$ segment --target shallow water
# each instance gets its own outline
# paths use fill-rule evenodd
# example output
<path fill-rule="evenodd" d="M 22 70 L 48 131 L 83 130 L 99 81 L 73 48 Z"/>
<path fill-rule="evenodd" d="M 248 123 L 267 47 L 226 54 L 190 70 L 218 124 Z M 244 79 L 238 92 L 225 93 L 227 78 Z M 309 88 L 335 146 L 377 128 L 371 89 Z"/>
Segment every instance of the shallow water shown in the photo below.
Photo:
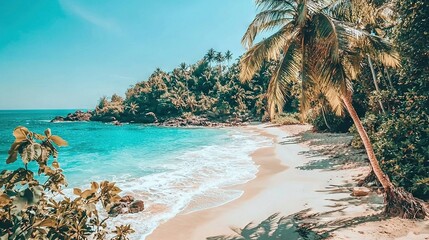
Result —
<path fill-rule="evenodd" d="M 249 154 L 257 148 L 272 143 L 268 139 L 251 132 L 229 128 L 221 129 L 199 128 L 169 128 L 130 124 L 119 126 L 93 122 L 76 122 L 50 123 L 49 120 L 58 115 L 65 115 L 72 110 L 30 110 L 28 111 L 0 111 L 0 159 L 4 159 L 0 164 L 1 169 L 14 169 L 23 165 L 19 160 L 13 164 L 6 165 L 7 151 L 13 141 L 12 130 L 19 125 L 25 126 L 32 131 L 43 133 L 44 129 L 51 128 L 53 134 L 61 136 L 69 142 L 69 146 L 59 149 L 59 161 L 69 183 L 69 189 L 86 185 L 91 181 L 107 180 L 116 182 L 123 191 L 145 201 L 147 210 L 138 214 L 128 214 L 112 219 L 113 223 L 132 224 L 136 232 L 132 238 L 142 239 L 161 223 L 185 209 L 189 212 L 219 205 L 239 197 L 242 192 L 222 189 L 225 187 L 246 182 L 255 177 L 257 169 Z M 29 167 L 35 170 L 37 165 L 33 164 Z"/>

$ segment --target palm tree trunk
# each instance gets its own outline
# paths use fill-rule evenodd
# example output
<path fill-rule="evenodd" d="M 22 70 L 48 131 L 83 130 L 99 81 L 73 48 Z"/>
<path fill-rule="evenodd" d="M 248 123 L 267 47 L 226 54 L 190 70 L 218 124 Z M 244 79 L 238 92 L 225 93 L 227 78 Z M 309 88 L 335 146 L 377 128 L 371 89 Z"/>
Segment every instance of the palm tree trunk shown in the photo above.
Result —
<path fill-rule="evenodd" d="M 324 109 L 322 106 L 321 109 L 322 114 L 325 124 L 330 131 L 331 129 L 331 128 L 328 123 L 325 115 Z"/>
<path fill-rule="evenodd" d="M 395 91 L 395 89 L 392 83 L 391 79 L 390 74 L 387 68 L 384 69 L 384 70 L 386 74 L 389 84 L 393 91 L 394 89 Z"/>
<path fill-rule="evenodd" d="M 374 68 L 372 62 L 372 61 L 369 55 L 367 55 L 368 61 L 370 67 L 373 80 L 376 90 L 377 93 L 380 94 L 380 92 L 378 84 L 376 77 Z M 384 114 L 385 114 L 385 110 L 381 100 L 378 100 L 380 107 L 383 113 Z"/>
<path fill-rule="evenodd" d="M 385 214 L 394 217 L 398 216 L 404 218 L 408 218 L 412 219 L 417 218 L 424 219 L 428 215 L 428 211 L 420 200 L 415 199 L 411 194 L 407 192 L 402 188 L 395 188 L 393 184 L 382 170 L 380 166 L 373 150 L 372 145 L 366 131 L 363 126 L 352 104 L 351 93 L 349 92 L 346 96 L 342 96 L 342 100 L 355 125 L 363 143 L 373 171 L 378 180 L 381 184 L 385 192 L 385 199 L 386 205 L 385 210 Z"/>
<path fill-rule="evenodd" d="M 376 157 L 371 143 L 366 131 L 363 126 L 363 125 L 352 104 L 351 95 L 349 92 L 348 96 L 343 96 L 342 101 L 344 102 L 345 106 L 351 117 L 356 127 L 360 137 L 361 138 L 368 156 L 371 166 L 377 178 L 383 187 L 386 192 L 390 190 L 393 186 L 393 185 L 388 178 L 383 172 Z"/>

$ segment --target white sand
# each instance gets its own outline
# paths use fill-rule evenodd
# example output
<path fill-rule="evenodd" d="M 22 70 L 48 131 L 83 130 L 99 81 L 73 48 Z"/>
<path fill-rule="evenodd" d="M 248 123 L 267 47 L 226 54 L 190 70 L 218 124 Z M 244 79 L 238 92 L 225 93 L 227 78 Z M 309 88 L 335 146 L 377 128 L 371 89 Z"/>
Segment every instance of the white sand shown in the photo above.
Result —
<path fill-rule="evenodd" d="M 250 222 L 260 222 L 274 213 L 279 212 L 283 215 L 289 215 L 305 209 L 311 208 L 313 212 L 323 212 L 344 208 L 344 210 L 331 214 L 320 221 L 324 221 L 363 216 L 377 213 L 382 206 L 380 196 L 373 194 L 369 197 L 358 198 L 350 196 L 350 188 L 356 184 L 356 178 L 362 177 L 369 172 L 369 166 L 358 166 L 351 164 L 339 168 L 327 167 L 323 168 L 316 164 L 316 169 L 306 170 L 298 168 L 314 161 L 323 160 L 328 158 L 312 150 L 322 147 L 316 146 L 310 148 L 309 143 L 295 143 L 290 136 L 310 129 L 310 125 L 301 125 L 278 127 L 269 127 L 267 124 L 247 127 L 264 135 L 272 137 L 275 142 L 272 147 L 262 148 L 254 152 L 252 156 L 256 164 L 260 165 L 259 172 L 255 179 L 245 184 L 233 187 L 233 189 L 243 190 L 244 194 L 238 199 L 218 207 L 185 214 L 180 214 L 158 227 L 147 239 L 158 240 L 171 239 L 180 240 L 203 239 L 207 237 L 232 233 L 230 227 L 243 227 Z M 352 227 L 340 229 L 334 232 L 331 239 L 429 239 L 429 229 L 428 222 L 391 219 L 389 220 L 366 223 Z M 329 142 L 332 135 L 328 134 L 325 140 Z"/>

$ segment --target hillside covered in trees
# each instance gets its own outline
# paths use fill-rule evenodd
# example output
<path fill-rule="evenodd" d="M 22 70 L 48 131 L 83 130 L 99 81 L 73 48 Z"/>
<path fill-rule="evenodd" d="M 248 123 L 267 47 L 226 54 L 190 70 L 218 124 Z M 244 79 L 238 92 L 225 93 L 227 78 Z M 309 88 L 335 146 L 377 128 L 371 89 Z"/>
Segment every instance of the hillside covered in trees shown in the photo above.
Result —
<path fill-rule="evenodd" d="M 160 69 L 156 69 L 147 80 L 140 82 L 129 88 L 125 94 L 125 99 L 116 94 L 110 97 L 102 97 L 92 113 L 91 120 L 109 122 L 113 121 L 143 123 L 160 123 L 173 122 L 178 119 L 190 120 L 189 124 L 200 125 L 202 121 L 206 123 L 240 123 L 246 121 L 262 121 L 268 119 L 266 107 L 266 92 L 272 69 L 275 63 L 266 62 L 255 77 L 250 81 L 243 83 L 239 81 L 239 65 L 237 61 L 231 63 L 232 55 L 228 50 L 225 54 L 210 49 L 204 57 L 196 63 L 190 65 L 183 63 L 169 73 Z M 292 101 L 288 101 L 287 110 L 297 112 L 298 108 L 296 100 L 294 96 Z"/>

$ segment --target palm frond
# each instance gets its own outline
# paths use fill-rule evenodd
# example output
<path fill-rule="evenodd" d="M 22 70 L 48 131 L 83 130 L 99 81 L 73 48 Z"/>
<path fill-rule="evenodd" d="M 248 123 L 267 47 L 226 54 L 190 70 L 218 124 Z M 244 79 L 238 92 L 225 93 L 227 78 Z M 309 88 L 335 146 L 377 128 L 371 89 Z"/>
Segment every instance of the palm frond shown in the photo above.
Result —
<path fill-rule="evenodd" d="M 240 77 L 241 81 L 249 81 L 254 75 L 261 67 L 263 62 L 269 60 L 275 60 L 279 59 L 282 49 L 287 46 L 296 33 L 292 32 L 294 26 L 290 23 L 283 27 L 269 38 L 265 39 L 252 47 L 244 54 L 240 60 Z"/>
<path fill-rule="evenodd" d="M 275 9 L 271 9 L 258 13 L 252 22 L 249 26 L 242 39 L 242 43 L 246 48 L 250 48 L 253 44 L 255 37 L 261 32 L 273 29 L 277 27 L 281 27 L 285 25 L 290 22 L 294 13 L 294 10 L 290 9 L 279 10 Z"/>
<path fill-rule="evenodd" d="M 323 8 L 323 12 L 336 19 L 341 19 L 341 20 L 357 24 L 362 24 L 360 23 L 369 24 L 375 24 L 377 16 L 376 15 L 377 10 L 375 6 L 368 1 L 356 0 L 336 0 Z"/>
<path fill-rule="evenodd" d="M 296 11 L 296 1 L 292 0 L 256 0 L 256 3 L 257 7 L 263 10 L 266 9 L 295 9 Z"/>
<path fill-rule="evenodd" d="M 341 91 L 335 88 L 326 88 L 326 90 L 324 90 L 324 95 L 330 106 L 332 111 L 333 112 L 338 116 L 339 116 L 343 115 L 344 111 L 343 104 L 341 97 Z"/>
<path fill-rule="evenodd" d="M 384 39 L 373 35 L 364 35 L 366 41 L 364 41 L 365 45 L 361 47 L 366 53 L 370 55 L 372 59 L 379 62 L 386 67 L 396 68 L 400 66 L 400 60 L 398 52 L 393 48 L 392 44 L 388 42 Z"/>
<path fill-rule="evenodd" d="M 289 45 L 289 46 L 285 54 L 276 70 L 273 75 L 271 79 L 267 90 L 268 100 L 268 106 L 270 117 L 272 120 L 276 113 L 281 113 L 285 102 L 285 94 L 288 89 L 289 83 L 293 82 L 298 80 L 298 78 L 300 67 L 300 57 L 298 45 L 294 42 Z"/>
<path fill-rule="evenodd" d="M 360 53 L 358 54 L 370 55 L 372 59 L 379 62 L 386 67 L 392 67 L 394 68 L 399 67 L 400 63 L 399 55 L 390 42 L 380 37 L 362 30 L 357 29 L 344 23 L 344 22 L 333 20 L 334 23 L 338 31 L 337 32 L 341 39 L 345 39 L 348 43 L 348 48 L 344 50 L 350 53 L 355 54 Z"/>
<path fill-rule="evenodd" d="M 303 27 L 305 24 L 306 20 L 308 16 L 308 10 L 306 1 L 302 1 L 298 4 L 297 9 L 297 16 L 296 23 L 298 27 Z"/>

